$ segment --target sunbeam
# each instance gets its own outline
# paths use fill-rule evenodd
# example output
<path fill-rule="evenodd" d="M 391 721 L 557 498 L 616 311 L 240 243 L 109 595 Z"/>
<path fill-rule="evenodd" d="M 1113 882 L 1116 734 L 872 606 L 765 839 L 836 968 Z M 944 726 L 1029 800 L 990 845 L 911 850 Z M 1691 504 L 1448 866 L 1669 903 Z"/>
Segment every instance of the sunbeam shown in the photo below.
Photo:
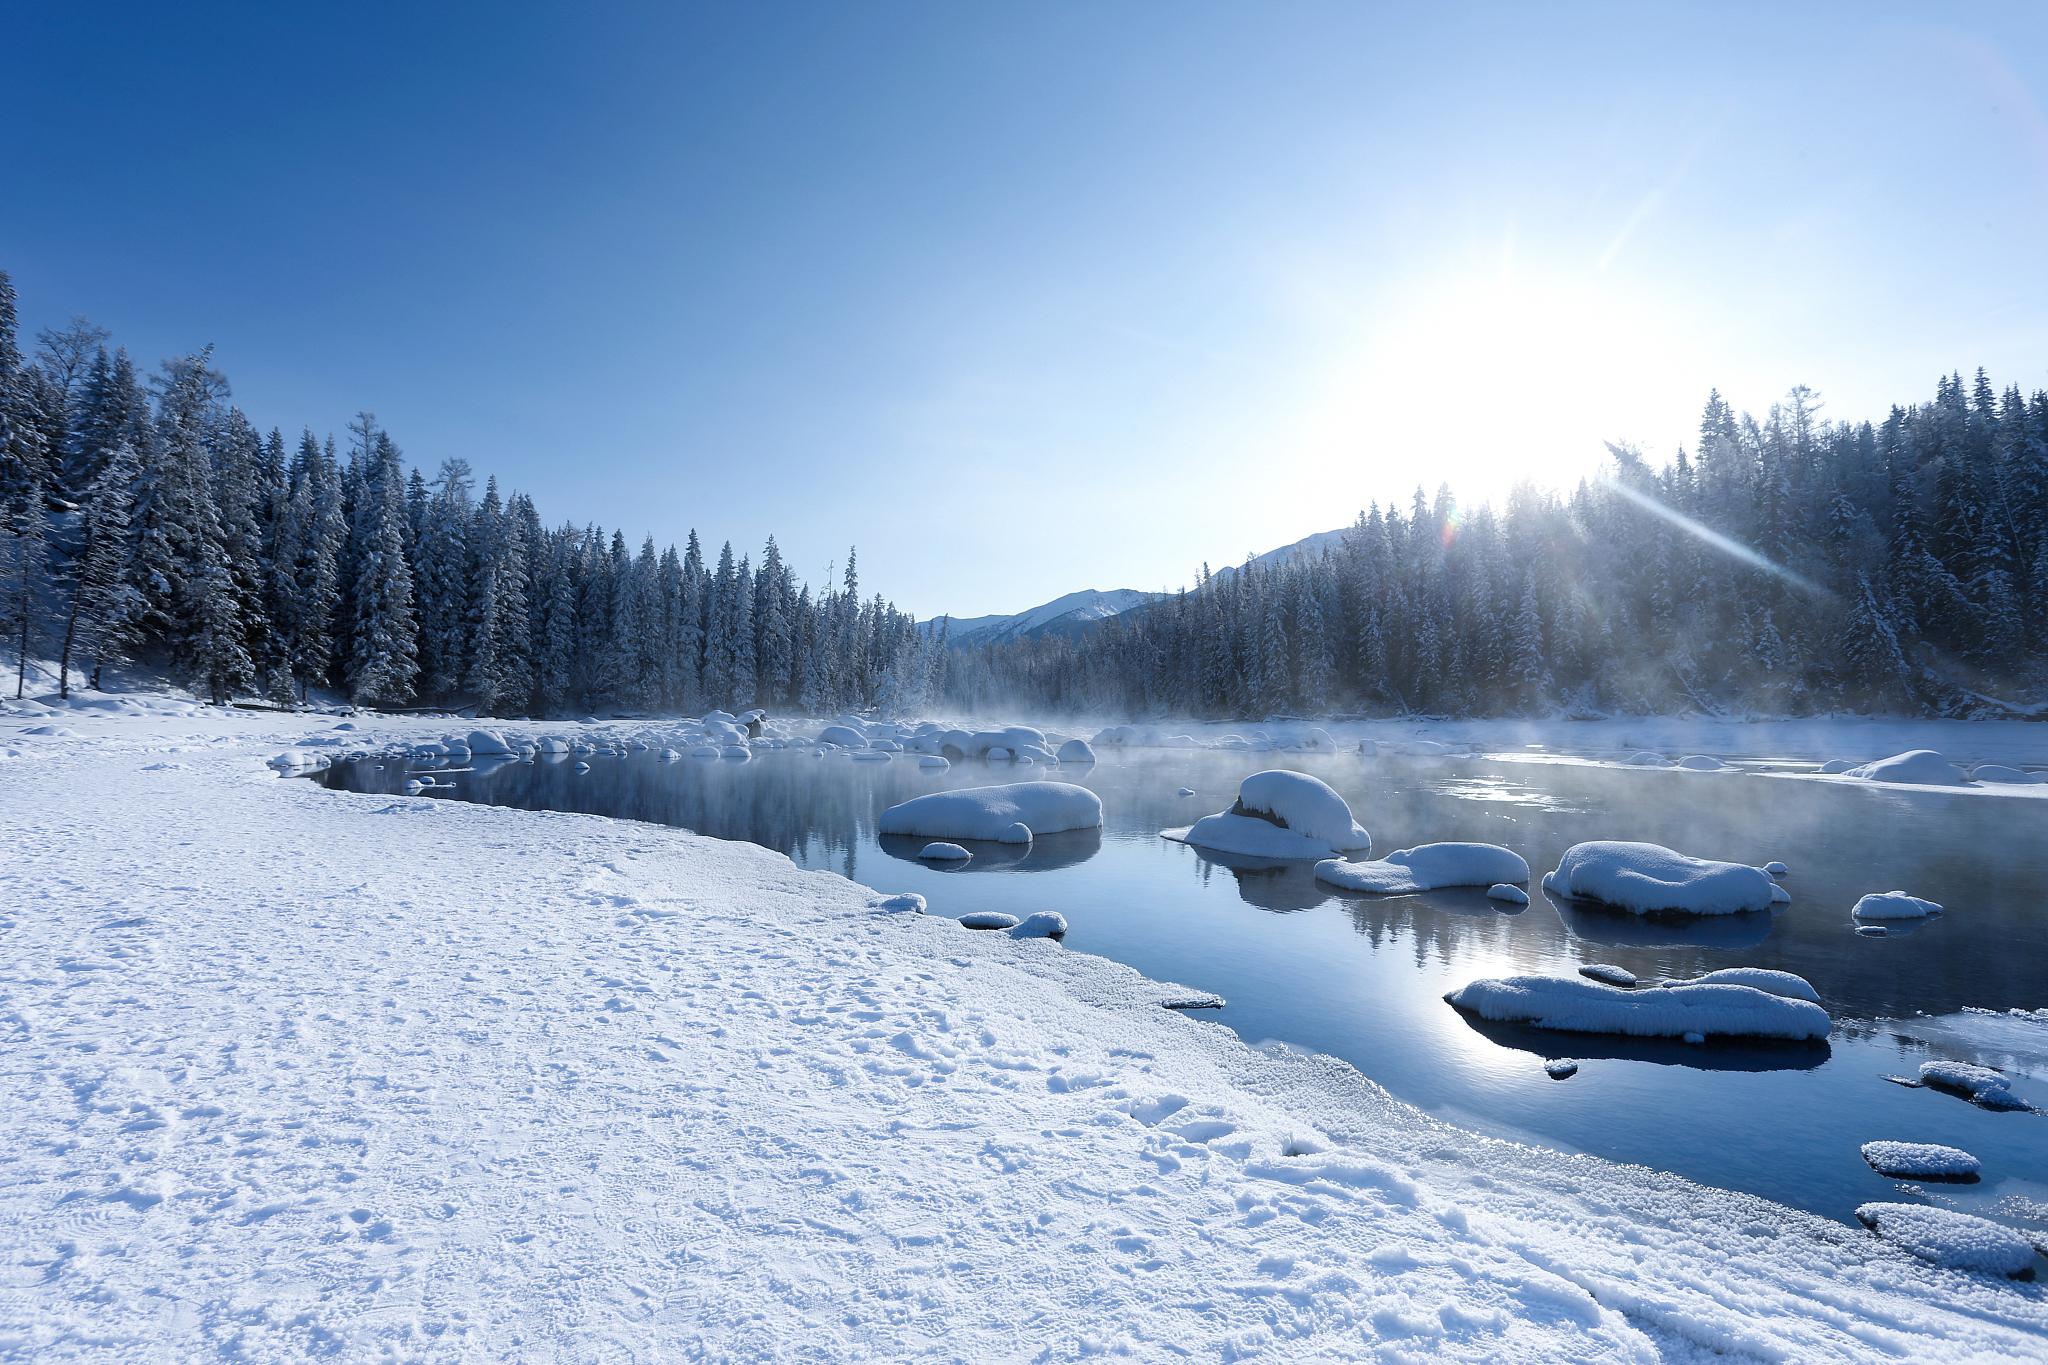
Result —
<path fill-rule="evenodd" d="M 1758 551 L 1679 512 L 1645 493 L 1611 478 L 1601 480 L 1603 487 L 1725 555 L 1747 565 L 1771 573 L 1804 592 L 1817 597 L 1831 599 L 1834 595 L 1829 589 L 1770 559 Z"/>

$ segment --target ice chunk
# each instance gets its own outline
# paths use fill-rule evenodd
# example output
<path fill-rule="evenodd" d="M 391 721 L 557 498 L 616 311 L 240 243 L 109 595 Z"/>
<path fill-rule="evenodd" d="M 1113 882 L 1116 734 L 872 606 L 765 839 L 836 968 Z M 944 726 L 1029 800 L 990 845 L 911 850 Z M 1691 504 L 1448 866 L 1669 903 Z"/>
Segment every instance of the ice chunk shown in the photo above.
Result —
<path fill-rule="evenodd" d="M 1803 1000 L 1791 1000 L 1747 986 L 1728 984 L 1682 984 L 1659 990 L 1629 991 L 1580 979 L 1531 975 L 1475 981 L 1444 996 L 1453 1006 L 1491 1020 L 1522 1023 L 1553 1030 L 1646 1037 L 1744 1037 L 1813 1040 L 1826 1038 L 1832 1026 L 1828 1015 L 1820 1006 Z"/>
<path fill-rule="evenodd" d="M 1666 987 L 1721 983 L 1747 986 L 1789 999 L 1797 999 L 1819 1004 L 1821 999 L 1814 987 L 1802 977 L 1786 971 L 1752 967 L 1732 967 L 1711 971 L 1688 981 L 1669 981 L 1662 983 Z"/>
<path fill-rule="evenodd" d="M 1442 842 L 1397 851 L 1380 861 L 1354 862 L 1332 859 L 1319 862 L 1314 871 L 1317 880 L 1341 889 L 1382 894 L 1403 894 L 1450 887 L 1526 882 L 1531 874 L 1523 857 L 1506 848 L 1484 843 Z"/>
<path fill-rule="evenodd" d="M 1927 1086 L 1963 1096 L 1982 1107 L 1998 1110 L 2030 1109 L 2030 1105 L 2012 1092 L 2010 1079 L 1992 1068 L 1949 1059 L 1937 1059 L 1922 1063 L 1919 1069 L 1920 1079 Z"/>
<path fill-rule="evenodd" d="M 976 930 L 1002 930 L 1014 928 L 1020 923 L 1017 917 L 1002 912 L 986 911 L 976 911 L 960 916 L 958 922 L 965 928 Z"/>
<path fill-rule="evenodd" d="M 972 855 L 968 850 L 955 843 L 936 841 L 925 845 L 918 855 L 921 860 L 932 861 L 965 861 L 971 859 Z"/>
<path fill-rule="evenodd" d="M 1488 888 L 1487 895 L 1490 899 L 1511 905 L 1524 906 L 1529 905 L 1529 897 L 1526 891 L 1519 886 L 1506 883 L 1497 883 Z"/>
<path fill-rule="evenodd" d="M 1061 938 L 1068 932 L 1068 924 L 1062 914 L 1050 911 L 1041 911 L 1030 914 L 1008 931 L 1013 938 L 1029 938 L 1038 937 Z"/>
<path fill-rule="evenodd" d="M 1057 761 L 1062 764 L 1091 764 L 1097 761 L 1095 752 L 1084 739 L 1074 738 L 1066 741 L 1057 751 Z"/>
<path fill-rule="evenodd" d="M 885 810 L 878 825 L 881 833 L 948 839 L 1004 840 L 1013 826 L 1023 825 L 1027 836 L 1101 827 L 1102 803 L 1093 791 L 1073 784 L 1040 781 L 929 793 Z"/>
<path fill-rule="evenodd" d="M 1890 892 L 1866 894 L 1857 901 L 1851 912 L 1854 917 L 1861 920 L 1903 920 L 1920 919 L 1942 914 L 1944 907 L 1931 901 L 1911 896 L 1902 891 L 1895 890 Z"/>
<path fill-rule="evenodd" d="M 1161 831 L 1164 838 L 1225 853 L 1278 860 L 1319 860 L 1370 847 L 1370 835 L 1354 821 L 1343 797 L 1319 779 L 1298 772 L 1271 770 L 1251 775 L 1241 782 L 1237 801 L 1230 810 L 1202 818 L 1192 826 Z"/>
<path fill-rule="evenodd" d="M 1879 1140 L 1862 1144 L 1861 1151 L 1866 1162 L 1879 1173 L 1893 1178 L 1931 1180 L 1964 1180 L 1974 1178 L 1980 1173 L 1981 1164 L 1975 1156 L 1958 1148 L 1940 1144 Z"/>
<path fill-rule="evenodd" d="M 1909 751 L 1846 770 L 1848 776 L 1874 781 L 1919 785 L 1963 786 L 1964 779 L 1959 769 L 1936 751 L 1922 749 Z"/>
<path fill-rule="evenodd" d="M 1632 972 L 1620 966 L 1611 964 L 1590 964 L 1579 966 L 1578 971 L 1581 976 L 1616 987 L 1633 988 L 1638 984 L 1638 977 Z"/>
<path fill-rule="evenodd" d="M 1948 1268 L 2018 1277 L 2031 1272 L 2037 1250 L 2019 1231 L 1980 1217 L 1919 1204 L 1875 1202 L 1859 1206 L 1855 1216 L 1879 1237 L 1924 1260 Z"/>
<path fill-rule="evenodd" d="M 1545 888 L 1560 896 L 1591 901 L 1635 913 L 1728 914 L 1766 910 L 1773 904 L 1773 884 L 1763 870 L 1749 865 L 1697 859 L 1654 844 L 1622 841 L 1593 841 L 1575 845 L 1563 855 L 1557 868 L 1543 879 Z"/>

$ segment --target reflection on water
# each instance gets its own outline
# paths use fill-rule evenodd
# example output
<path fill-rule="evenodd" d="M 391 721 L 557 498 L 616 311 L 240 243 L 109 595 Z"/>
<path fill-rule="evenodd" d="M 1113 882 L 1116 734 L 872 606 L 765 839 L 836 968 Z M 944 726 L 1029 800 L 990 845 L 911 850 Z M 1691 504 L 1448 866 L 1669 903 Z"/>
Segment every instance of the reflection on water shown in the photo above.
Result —
<path fill-rule="evenodd" d="M 1967 1055 L 1968 1038 L 1912 1025 L 1916 1015 L 2048 1005 L 2048 803 L 1798 782 L 1734 772 L 1703 774 L 1515 762 L 1505 756 L 1450 759 L 1186 752 L 1109 755 L 1095 768 L 1057 772 L 1102 794 L 1108 823 L 1103 831 L 1046 837 L 1027 847 L 978 844 L 964 868 L 917 861 L 925 840 L 879 837 L 880 811 L 924 791 L 1050 776 L 1045 771 L 965 763 L 935 774 L 905 760 L 864 764 L 792 750 L 741 762 L 593 756 L 589 771 L 545 760 L 438 770 L 434 797 L 635 818 L 758 843 L 889 892 L 920 892 L 935 913 L 1061 911 L 1071 922 L 1066 944 L 1228 999 L 1218 1018 L 1254 1042 L 1282 1042 L 1344 1057 L 1398 1095 L 1470 1127 L 1667 1169 L 1845 1218 L 1859 1201 L 1897 1196 L 1856 1154 L 1874 1137 L 1953 1143 L 1985 1161 L 1986 1181 L 1952 1197 L 1974 1208 L 2011 1207 L 2048 1163 L 2048 1118 L 1992 1113 L 1934 1092 L 1884 1084 L 1930 1055 Z M 1309 866 L 1219 858 L 1157 838 L 1157 831 L 1230 804 L 1240 778 L 1268 765 L 1309 770 L 1343 792 L 1380 851 L 1436 840 L 1481 840 L 1516 848 L 1541 875 L 1571 843 L 1593 838 L 1645 839 L 1703 856 L 1788 863 L 1793 903 L 1770 913 L 1691 920 L 1645 920 L 1554 901 L 1533 887 L 1531 907 L 1504 907 L 1469 889 L 1389 899 L 1340 895 L 1316 882 Z M 1560 1034 L 1468 1021 L 1441 998 L 1477 976 L 1570 971 L 1587 962 L 1614 962 L 1648 979 L 1745 964 L 1795 971 L 1813 982 L 1843 1027 L 1822 1047 L 1666 1043 Z M 1863 892 L 1898 888 L 1944 903 L 1950 912 L 1911 936 L 1857 937 L 1847 910 Z M 354 791 L 400 792 L 404 764 L 339 765 L 319 780 Z M 2048 1048 L 2005 1050 L 2034 1072 L 2015 1088 L 2048 1103 Z M 1564 1054 L 1584 1063 L 1570 1081 L 1551 1081 L 1541 1060 Z"/>

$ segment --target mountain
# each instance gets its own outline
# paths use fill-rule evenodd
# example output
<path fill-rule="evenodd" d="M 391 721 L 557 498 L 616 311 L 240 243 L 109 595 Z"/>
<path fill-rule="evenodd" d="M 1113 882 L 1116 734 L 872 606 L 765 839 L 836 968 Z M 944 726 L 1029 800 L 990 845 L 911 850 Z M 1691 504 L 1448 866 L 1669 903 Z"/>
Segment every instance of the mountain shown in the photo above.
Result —
<path fill-rule="evenodd" d="M 948 636 L 950 646 L 964 648 L 1055 636 L 1079 636 L 1109 617 L 1136 610 L 1171 594 L 1125 589 L 1106 591 L 1082 589 L 1020 613 L 951 619 Z M 1349 527 L 1311 534 L 1298 541 L 1254 556 L 1250 562 L 1262 568 L 1276 567 L 1338 549 Z M 1226 580 L 1243 566 L 1225 565 L 1212 571 L 1213 580 Z M 920 628 L 928 637 L 936 632 L 939 617 L 921 623 Z"/>
<path fill-rule="evenodd" d="M 1312 534 L 1298 541 L 1254 556 L 1250 562 L 1262 568 L 1274 568 L 1302 559 L 1312 558 L 1326 551 L 1334 551 L 1341 548 L 1343 538 L 1351 528 L 1344 527 Z M 1212 578 L 1227 579 L 1241 566 L 1227 565 L 1213 570 Z"/>
<path fill-rule="evenodd" d="M 949 619 L 948 643 L 955 647 L 979 646 L 1028 639 L 1079 634 L 1096 623 L 1154 599 L 1158 594 L 1129 589 L 1109 590 L 1080 590 L 1016 614 Z M 920 628 L 928 635 L 936 632 L 940 617 L 923 622 Z"/>

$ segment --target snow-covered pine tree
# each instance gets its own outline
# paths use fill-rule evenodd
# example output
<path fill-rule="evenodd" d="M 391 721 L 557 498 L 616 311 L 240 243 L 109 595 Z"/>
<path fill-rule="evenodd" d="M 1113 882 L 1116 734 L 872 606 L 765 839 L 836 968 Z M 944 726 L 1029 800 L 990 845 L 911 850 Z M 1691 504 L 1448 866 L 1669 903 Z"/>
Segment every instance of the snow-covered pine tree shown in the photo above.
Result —
<path fill-rule="evenodd" d="M 376 425 L 373 413 L 359 413 L 356 430 L 362 443 L 363 484 L 351 540 L 354 547 L 351 646 L 348 680 L 351 699 L 364 706 L 401 704 L 412 697 L 418 671 L 418 633 L 413 576 L 406 552 L 405 474 L 398 449 Z"/>

